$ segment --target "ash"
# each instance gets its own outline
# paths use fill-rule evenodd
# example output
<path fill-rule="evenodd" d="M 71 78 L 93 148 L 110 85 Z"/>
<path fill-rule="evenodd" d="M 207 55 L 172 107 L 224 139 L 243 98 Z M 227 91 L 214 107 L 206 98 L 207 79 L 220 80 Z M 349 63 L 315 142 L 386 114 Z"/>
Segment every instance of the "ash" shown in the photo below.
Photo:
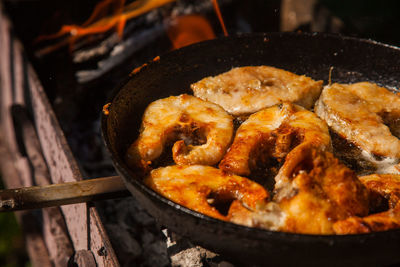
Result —
<path fill-rule="evenodd" d="M 96 203 L 96 207 L 101 215 L 107 232 L 113 247 L 122 266 L 170 266 L 170 259 L 167 252 L 167 246 L 166 239 L 153 217 L 148 214 L 133 197 L 123 199 L 103 201 Z"/>

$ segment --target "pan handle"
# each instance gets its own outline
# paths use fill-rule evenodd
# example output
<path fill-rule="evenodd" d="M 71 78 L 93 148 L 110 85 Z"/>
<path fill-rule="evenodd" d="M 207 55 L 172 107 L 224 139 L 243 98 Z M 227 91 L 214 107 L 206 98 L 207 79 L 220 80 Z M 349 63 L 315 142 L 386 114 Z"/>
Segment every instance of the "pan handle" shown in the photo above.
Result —
<path fill-rule="evenodd" d="M 126 188 L 122 180 L 119 176 L 112 176 L 110 177 L 98 178 L 80 181 L 40 186 L 27 187 L 15 189 L 10 189 L 0 190 L 0 212 L 9 211 L 13 211 L 29 209 L 33 209 L 79 203 L 90 201 L 101 200 L 130 196 L 130 192 Z"/>

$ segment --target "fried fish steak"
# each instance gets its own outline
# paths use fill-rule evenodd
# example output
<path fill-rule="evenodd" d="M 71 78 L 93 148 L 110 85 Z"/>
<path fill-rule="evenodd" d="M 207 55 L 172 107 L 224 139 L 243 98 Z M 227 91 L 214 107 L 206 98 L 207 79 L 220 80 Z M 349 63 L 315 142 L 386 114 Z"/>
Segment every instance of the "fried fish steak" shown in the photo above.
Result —
<path fill-rule="evenodd" d="M 365 152 L 382 157 L 391 158 L 398 160 L 400 159 L 400 126 L 399 122 L 400 118 L 400 96 L 391 92 L 387 89 L 370 82 L 362 82 L 351 84 L 341 84 L 335 83 L 324 88 L 318 101 L 315 106 L 315 111 L 319 117 L 325 120 L 330 127 L 341 136 L 359 147 Z"/>
<path fill-rule="evenodd" d="M 227 215 L 222 213 L 215 207 L 223 203 L 228 204 L 233 200 L 236 204 L 234 205 L 245 206 L 251 209 L 255 209 L 257 205 L 266 201 L 269 197 L 269 193 L 260 185 L 246 178 L 226 173 L 210 166 L 196 165 L 174 165 L 172 166 L 164 167 L 153 170 L 144 180 L 145 184 L 163 196 L 179 204 L 196 211 L 215 218 L 223 220 L 229 220 L 230 216 L 230 211 Z"/>
<path fill-rule="evenodd" d="M 385 210 L 363 217 L 355 216 L 339 221 L 334 224 L 334 229 L 336 234 L 353 234 L 368 233 L 380 231 L 383 231 L 400 228 L 400 175 L 392 174 L 372 174 L 372 175 L 360 177 L 360 181 L 368 188 L 370 197 L 370 210 L 377 210 L 382 209 L 383 206 Z M 386 205 L 382 205 L 382 203 L 386 202 Z"/>
<path fill-rule="evenodd" d="M 151 168 L 152 162 L 157 160 L 162 154 L 165 148 L 172 143 L 172 155 L 175 162 L 180 165 L 193 164 L 213 165 L 219 162 L 224 155 L 231 142 L 233 134 L 233 124 L 232 117 L 221 107 L 211 102 L 205 101 L 190 95 L 183 94 L 178 96 L 172 96 L 154 101 L 146 109 L 142 119 L 142 123 L 139 136 L 136 140 L 128 149 L 125 157 L 126 161 L 132 169 L 147 170 Z"/>
<path fill-rule="evenodd" d="M 307 110 L 300 106 L 287 102 L 278 105 L 264 109 L 253 114 L 238 128 L 233 143 L 219 165 L 220 169 L 239 175 L 249 176 L 255 168 L 260 168 L 264 171 L 271 172 L 271 168 L 275 168 L 274 163 L 279 162 L 278 166 L 285 160 L 284 166 L 281 168 L 280 175 L 282 177 L 291 170 L 292 166 L 296 164 L 298 158 L 297 154 L 303 154 L 303 150 L 312 147 L 318 147 L 329 150 L 331 149 L 331 141 L 326 123 L 312 112 Z"/>
<path fill-rule="evenodd" d="M 316 149 L 312 149 L 307 152 L 292 173 L 292 180 L 281 186 L 274 196 L 274 200 L 279 203 L 279 205 L 286 215 L 285 225 L 281 229 L 282 231 L 299 233 L 318 234 L 333 234 L 333 223 L 338 220 L 357 215 L 362 216 L 368 214 L 368 191 L 358 179 L 355 173 L 344 165 L 329 152 Z"/>
<path fill-rule="evenodd" d="M 202 99 L 218 104 L 231 114 L 236 116 L 247 115 L 282 102 L 287 101 L 298 104 L 308 109 L 312 107 L 314 103 L 319 96 L 322 89 L 322 81 L 316 81 L 303 75 L 297 75 L 291 72 L 268 66 L 247 66 L 234 68 L 229 71 L 213 77 L 207 77 L 191 85 L 194 95 Z"/>
<path fill-rule="evenodd" d="M 254 211 L 245 210 L 242 206 L 231 207 L 230 220 L 251 227 L 257 227 L 272 230 L 287 232 L 307 234 L 334 234 L 334 222 L 357 216 L 364 216 L 368 214 L 368 208 L 369 198 L 368 191 L 364 185 L 359 181 L 355 173 L 342 164 L 329 151 L 323 151 L 315 149 L 308 150 L 293 170 L 290 181 L 286 181 L 276 190 L 272 201 Z"/>

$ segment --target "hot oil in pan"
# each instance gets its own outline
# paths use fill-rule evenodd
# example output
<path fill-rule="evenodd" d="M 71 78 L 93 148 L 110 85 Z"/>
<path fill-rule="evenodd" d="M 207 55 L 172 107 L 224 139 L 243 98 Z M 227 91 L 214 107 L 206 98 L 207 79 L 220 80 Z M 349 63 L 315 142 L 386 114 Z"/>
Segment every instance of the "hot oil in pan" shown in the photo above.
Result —
<path fill-rule="evenodd" d="M 359 175 L 365 175 L 373 173 L 376 169 L 375 165 L 369 161 L 366 160 L 362 155 L 362 150 L 358 147 L 345 139 L 338 134 L 331 130 L 330 129 L 330 133 L 335 157 L 344 163 L 348 167 L 353 170 Z"/>
<path fill-rule="evenodd" d="M 372 174 L 378 172 L 384 173 L 388 168 L 393 168 L 394 163 L 392 159 L 370 154 L 367 153 L 335 132 L 330 129 L 330 135 L 332 140 L 333 152 L 336 157 L 348 167 L 356 172 L 359 176 Z M 271 151 L 265 151 L 267 146 L 259 146 L 252 153 L 255 160 L 253 164 L 250 163 L 250 167 L 252 172 L 249 178 L 264 186 L 269 190 L 272 191 L 275 183 L 274 178 L 283 164 L 284 160 L 271 157 L 265 158 L 261 157 L 261 155 L 270 155 Z M 235 130 L 239 129 L 240 124 L 246 120 L 246 118 L 237 118 L 234 120 L 235 124 Z M 293 140 L 291 145 L 289 151 L 299 144 L 299 140 Z M 390 127 L 395 136 L 399 137 L 399 135 Z M 398 125 L 398 118 L 395 124 Z M 388 126 L 389 124 L 385 119 L 385 121 Z"/>

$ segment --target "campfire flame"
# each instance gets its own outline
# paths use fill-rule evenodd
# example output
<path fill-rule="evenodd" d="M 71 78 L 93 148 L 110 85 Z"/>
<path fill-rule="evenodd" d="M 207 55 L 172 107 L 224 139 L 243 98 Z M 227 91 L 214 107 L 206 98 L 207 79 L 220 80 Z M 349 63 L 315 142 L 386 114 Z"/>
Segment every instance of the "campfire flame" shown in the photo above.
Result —
<path fill-rule="evenodd" d="M 76 41 L 86 36 L 105 33 L 113 29 L 116 31 L 120 39 L 122 39 L 126 22 L 131 19 L 146 13 L 176 0 L 137 0 L 129 4 L 125 5 L 126 0 L 101 0 L 95 7 L 89 18 L 82 25 L 63 25 L 57 33 L 39 36 L 34 42 L 37 43 L 45 41 L 59 39 L 56 43 L 46 47 L 40 51 L 39 55 L 44 55 L 55 51 L 65 46 L 69 46 L 71 53 L 74 48 Z M 173 19 L 167 30 L 167 34 L 171 41 L 174 49 L 205 40 L 216 38 L 216 36 L 210 24 L 207 19 L 200 15 L 185 15 Z M 228 35 L 217 0 L 211 0 L 213 6 L 222 28 L 224 35 Z"/>
<path fill-rule="evenodd" d="M 181 16 L 175 19 L 172 24 L 168 29 L 167 34 L 173 45 L 173 49 L 177 49 L 194 43 L 215 38 L 216 36 L 208 20 L 202 16 L 198 15 L 187 15 L 185 16 Z M 217 0 L 211 0 L 216 14 L 218 18 L 224 34 L 225 36 L 229 36 L 220 10 L 219 5 Z"/>
<path fill-rule="evenodd" d="M 224 34 L 224 36 L 228 36 L 228 34 L 223 18 L 220 10 L 219 5 L 217 0 L 212 0 L 212 4 L 213 2 L 214 9 L 216 13 L 220 23 Z"/>
<path fill-rule="evenodd" d="M 66 45 L 69 45 L 71 51 L 72 50 L 76 41 L 81 38 L 88 35 L 103 33 L 115 28 L 120 38 L 122 38 L 126 21 L 133 18 L 141 15 L 159 7 L 160 7 L 176 0 L 137 0 L 125 6 L 125 0 L 103 0 L 95 7 L 92 14 L 86 22 L 81 25 L 64 25 L 56 34 L 45 35 L 39 36 L 35 41 L 35 43 L 59 38 L 65 35 L 70 35 L 66 38 L 53 46 L 46 52 L 50 53 Z M 104 16 L 104 15 L 109 13 L 110 8 L 112 12 L 112 15 Z"/>

